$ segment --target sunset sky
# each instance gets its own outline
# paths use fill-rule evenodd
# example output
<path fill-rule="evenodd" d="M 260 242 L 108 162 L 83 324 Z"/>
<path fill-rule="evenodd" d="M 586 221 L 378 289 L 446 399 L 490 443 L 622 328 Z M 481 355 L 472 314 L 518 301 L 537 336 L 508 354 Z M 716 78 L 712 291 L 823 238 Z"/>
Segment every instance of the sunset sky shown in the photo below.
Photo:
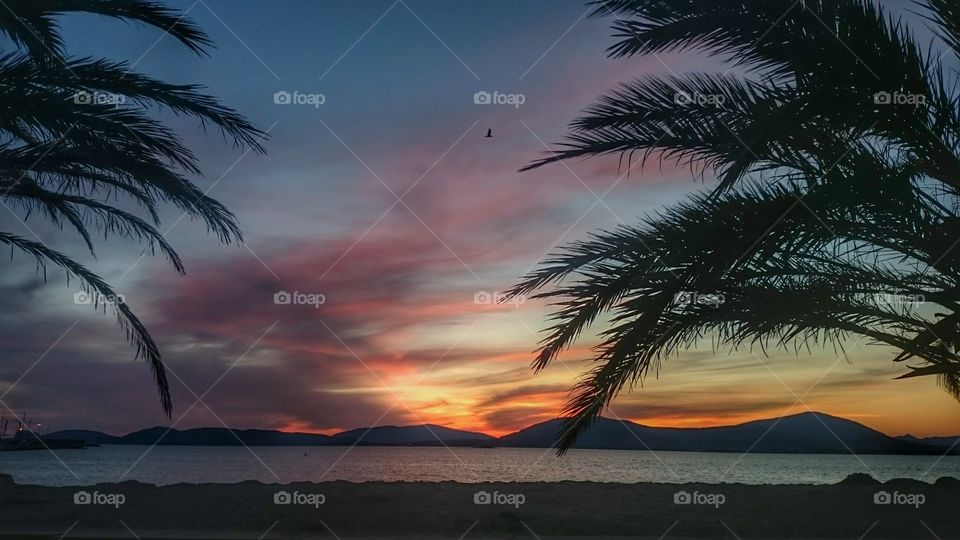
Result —
<path fill-rule="evenodd" d="M 615 157 L 555 165 L 527 173 L 515 172 L 563 137 L 567 122 L 618 82 L 647 74 L 726 69 L 701 55 L 677 54 L 612 61 L 603 52 L 611 42 L 608 20 L 588 18 L 581 0 L 542 3 L 493 0 L 457 7 L 444 0 L 309 1 L 189 0 L 167 2 L 190 13 L 219 45 L 208 58 L 197 58 L 157 30 L 80 16 L 63 20 L 71 53 L 129 60 L 137 69 L 171 82 L 202 83 L 269 133 L 268 155 L 244 154 L 189 121 L 172 120 L 201 159 L 205 176 L 196 182 L 238 214 L 246 245 L 218 245 L 202 226 L 169 209 L 160 228 L 184 258 L 188 276 L 180 276 L 159 257 L 143 257 L 135 243 L 100 241 L 96 260 L 81 251 L 77 236 L 0 208 L 2 228 L 75 255 L 114 285 L 154 333 L 170 369 L 175 409 L 172 421 L 162 415 L 148 367 L 132 361 L 133 351 L 111 317 L 72 302 L 77 285 L 51 269 L 46 284 L 28 257 L 8 259 L 0 283 L 7 307 L 0 316 L 0 392 L 10 408 L 47 421 L 52 429 L 87 428 L 118 434 L 154 425 L 274 428 L 328 433 L 361 426 L 432 423 L 500 435 L 558 415 L 572 381 L 589 366 L 592 333 L 539 376 L 529 366 L 548 308 L 534 300 L 518 305 L 475 304 L 475 294 L 505 290 L 556 246 L 643 216 L 704 187 L 686 167 L 652 164 L 624 175 Z M 713 350 L 709 341 L 668 361 L 659 377 L 617 400 L 607 415 L 653 425 L 706 426 L 815 410 L 853 419 L 891 434 L 960 435 L 960 405 L 937 388 L 934 379 L 891 381 L 904 371 L 887 348 L 853 340 L 846 344 L 846 360 L 831 349 L 808 353 Z M 280 291 L 325 295 L 324 305 L 276 305 L 273 296 Z M 524 95 L 523 105 L 476 105 L 473 96 L 480 91 Z M 324 94 L 324 104 L 275 104 L 275 93 Z"/>

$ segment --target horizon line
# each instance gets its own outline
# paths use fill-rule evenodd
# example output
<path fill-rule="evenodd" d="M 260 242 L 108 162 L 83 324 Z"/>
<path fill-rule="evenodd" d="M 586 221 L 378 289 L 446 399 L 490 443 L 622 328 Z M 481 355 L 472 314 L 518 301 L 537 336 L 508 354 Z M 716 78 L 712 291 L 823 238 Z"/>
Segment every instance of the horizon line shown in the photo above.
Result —
<path fill-rule="evenodd" d="M 499 436 L 489 434 L 482 431 L 463 429 L 428 422 L 419 424 L 398 425 L 394 424 L 355 427 L 328 433 L 305 431 L 289 431 L 277 428 L 244 428 L 207 426 L 179 429 L 174 426 L 155 425 L 135 430 L 122 435 L 114 435 L 100 430 L 81 428 L 70 428 L 53 431 L 52 434 L 68 431 L 86 431 L 95 432 L 118 438 L 153 429 L 163 429 L 182 432 L 210 429 L 214 430 L 221 429 L 235 432 L 252 431 L 264 431 L 295 435 L 311 435 L 327 437 L 333 437 L 355 431 L 383 428 L 399 428 L 436 427 L 466 433 L 471 433 L 498 440 L 538 425 L 559 420 L 564 420 L 565 417 L 556 417 L 551 419 L 529 424 Z M 606 420 L 614 422 L 629 423 L 637 426 L 656 429 L 694 430 L 731 428 L 757 422 L 777 420 L 806 415 L 817 415 L 829 417 L 855 423 L 892 438 L 911 437 L 919 439 L 946 437 L 960 437 L 960 434 L 946 435 L 931 435 L 923 437 L 917 437 L 909 433 L 898 435 L 893 435 L 867 425 L 861 422 L 845 417 L 818 411 L 806 411 L 778 416 L 757 418 L 737 423 L 695 427 L 655 426 L 627 419 L 614 418 L 599 416 L 596 420 Z"/>

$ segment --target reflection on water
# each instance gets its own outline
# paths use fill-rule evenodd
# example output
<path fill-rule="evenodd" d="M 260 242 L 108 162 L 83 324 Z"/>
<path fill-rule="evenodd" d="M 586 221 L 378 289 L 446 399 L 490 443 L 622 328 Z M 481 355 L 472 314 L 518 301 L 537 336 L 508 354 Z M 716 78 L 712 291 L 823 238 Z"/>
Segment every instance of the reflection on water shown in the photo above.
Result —
<path fill-rule="evenodd" d="M 960 456 L 888 456 L 741 454 L 591 450 L 574 450 L 559 459 L 548 449 L 502 449 L 394 447 L 252 447 L 107 446 L 80 450 L 13 452 L 0 453 L 0 473 L 11 474 L 18 483 L 48 485 L 84 485 L 131 480 L 160 485 L 179 483 L 230 483 L 253 480 L 271 483 L 344 480 L 358 482 L 375 481 L 540 482 L 567 481 L 683 483 L 687 482 L 769 484 L 800 483 L 836 483 L 854 472 L 865 472 L 883 481 L 893 478 L 913 478 L 931 482 L 942 476 L 960 477 Z"/>

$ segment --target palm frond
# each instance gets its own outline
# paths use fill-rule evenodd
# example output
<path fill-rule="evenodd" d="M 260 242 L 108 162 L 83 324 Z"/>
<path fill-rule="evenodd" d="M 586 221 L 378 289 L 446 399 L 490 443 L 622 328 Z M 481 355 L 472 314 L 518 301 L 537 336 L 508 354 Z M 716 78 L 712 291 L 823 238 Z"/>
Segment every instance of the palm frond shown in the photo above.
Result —
<path fill-rule="evenodd" d="M 950 0 L 926 0 L 915 2 L 921 9 L 925 11 L 927 18 L 936 25 L 939 37 L 952 48 L 955 53 L 960 57 L 960 5 Z"/>
<path fill-rule="evenodd" d="M 960 307 L 957 258 L 949 253 L 955 217 L 944 216 L 942 208 L 921 195 L 899 168 L 884 167 L 879 155 L 871 163 L 866 152 L 842 166 L 821 173 L 817 181 L 771 185 L 755 182 L 719 195 L 702 193 L 645 219 L 642 225 L 597 234 L 553 257 L 519 283 L 510 293 L 525 294 L 553 285 L 535 296 L 550 300 L 555 309 L 534 365 L 541 370 L 594 322 L 603 318 L 610 321 L 596 348 L 595 366 L 577 385 L 564 413 L 570 417 L 559 448 L 564 451 L 620 391 L 659 371 L 663 360 L 709 336 L 716 347 L 791 348 L 795 353 L 808 347 L 841 346 L 845 339 L 858 336 L 905 351 L 927 363 L 911 373 L 938 375 L 944 385 L 960 374 L 960 361 L 935 345 L 936 338 L 925 337 L 932 322 L 912 306 L 882 300 L 901 297 L 916 298 L 952 311 Z"/>
<path fill-rule="evenodd" d="M 156 2 L 141 0 L 5 0 L 0 13 L 0 31 L 21 47 L 25 49 L 36 59 L 46 59 L 64 56 L 64 45 L 57 20 L 58 16 L 71 13 L 86 13 L 142 23 L 159 29 L 172 36 L 195 53 L 203 55 L 212 44 L 211 40 L 193 21 L 177 11 Z"/>
<path fill-rule="evenodd" d="M 63 254 L 49 248 L 41 243 L 28 240 L 8 233 L 0 232 L 0 242 L 34 257 L 45 278 L 47 265 L 51 263 L 65 271 L 69 275 L 79 279 L 83 290 L 93 294 L 94 298 L 104 298 L 111 299 L 119 297 L 113 288 L 102 279 L 82 265 Z M 165 368 L 158 348 L 145 326 L 134 314 L 125 302 L 107 302 L 111 309 L 115 311 L 118 323 L 125 332 L 128 340 L 134 345 L 137 358 L 145 359 L 149 364 L 159 391 L 163 410 L 168 416 L 172 411 L 172 403 Z"/>
<path fill-rule="evenodd" d="M 185 216 L 201 220 L 221 242 L 242 242 L 242 234 L 234 214 L 194 183 L 189 176 L 201 174 L 198 158 L 175 131 L 156 116 L 163 111 L 198 121 L 201 128 L 217 130 L 225 140 L 247 151 L 264 152 L 265 133 L 196 84 L 171 84 L 134 71 L 127 63 L 94 58 L 72 58 L 67 55 L 58 22 L 61 14 L 86 13 L 145 24 L 165 31 L 202 56 L 213 43 L 191 20 L 161 4 L 145 0 L 9 0 L 0 7 L 0 32 L 12 41 L 16 50 L 0 55 L 0 198 L 28 219 L 37 216 L 78 233 L 86 249 L 94 254 L 96 234 L 135 240 L 149 254 L 162 253 L 178 273 L 184 273 L 183 262 L 159 230 L 161 206 L 169 204 L 183 211 Z M 125 303 L 112 305 L 120 325 L 137 349 L 136 356 L 150 361 L 165 413 L 171 412 L 170 395 L 160 354 L 146 328 Z M 0 242 L 33 255 L 43 271 L 49 262 L 80 278 L 84 288 L 108 298 L 116 298 L 107 283 L 68 256 L 8 233 L 1 233 Z M 123 210 L 126 201 L 137 203 L 134 210 Z"/>
<path fill-rule="evenodd" d="M 76 232 L 80 234 L 92 254 L 94 249 L 89 230 L 91 226 L 107 237 L 114 235 L 124 238 L 132 238 L 146 243 L 148 252 L 153 255 L 158 248 L 180 274 L 186 273 L 181 259 L 159 231 L 136 215 L 86 197 L 48 191 L 32 180 L 23 178 L 5 189 L 5 196 L 24 207 L 28 211 L 38 210 L 45 211 L 51 222 L 59 226 L 64 221 L 70 223 Z"/>

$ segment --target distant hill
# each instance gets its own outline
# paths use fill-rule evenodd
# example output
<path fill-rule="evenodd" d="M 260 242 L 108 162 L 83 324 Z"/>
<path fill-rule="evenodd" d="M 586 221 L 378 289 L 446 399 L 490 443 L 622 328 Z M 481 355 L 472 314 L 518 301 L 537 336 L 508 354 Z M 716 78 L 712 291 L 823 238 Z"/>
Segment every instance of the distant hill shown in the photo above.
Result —
<path fill-rule="evenodd" d="M 370 428 L 361 428 L 347 431 L 332 436 L 330 442 L 334 444 L 349 445 L 357 444 L 376 445 L 439 445 L 441 441 L 447 444 L 465 443 L 490 444 L 496 442 L 496 438 L 483 433 L 463 431 L 436 425 L 427 424 L 419 426 L 385 426 Z"/>
<path fill-rule="evenodd" d="M 905 441 L 921 444 L 950 448 L 960 448 L 960 437 L 936 437 L 918 438 L 911 435 L 905 435 L 896 438 Z"/>
<path fill-rule="evenodd" d="M 429 424 L 417 426 L 385 426 L 355 429 L 331 436 L 316 434 L 283 432 L 274 430 L 229 430 L 225 428 L 202 428 L 183 430 L 155 427 L 149 428 L 118 437 L 95 431 L 77 430 L 67 430 L 49 434 L 45 438 L 62 438 L 83 439 L 88 444 L 213 446 L 332 446 L 373 445 L 438 445 L 493 444 L 497 439 L 486 434 L 464 431 Z"/>
<path fill-rule="evenodd" d="M 659 428 L 602 418 L 580 437 L 575 448 L 626 449 L 673 451 L 749 452 L 762 453 L 868 453 L 921 454 L 942 453 L 942 448 L 918 442 L 898 440 L 853 421 L 824 414 L 808 412 L 776 419 L 760 420 L 732 426 L 704 428 Z M 503 437 L 499 441 L 500 446 L 529 447 L 550 447 L 559 436 L 564 421 L 558 419 L 541 423 Z"/>
<path fill-rule="evenodd" d="M 703 428 L 664 428 L 647 426 L 631 422 L 601 418 L 577 441 L 576 448 L 640 450 L 778 453 L 929 454 L 941 454 L 957 440 L 954 436 L 923 439 L 906 436 L 897 438 L 889 436 L 853 421 L 820 413 L 809 412 L 776 419 L 759 420 L 731 426 Z M 349 430 L 331 436 L 303 433 L 291 433 L 269 430 L 230 430 L 223 428 L 204 428 L 181 430 L 154 427 L 118 437 L 94 431 L 70 430 L 48 434 L 48 438 L 82 438 L 89 444 L 184 445 L 213 446 L 337 446 L 367 445 L 424 446 L 482 446 L 547 448 L 554 444 L 562 428 L 563 420 L 555 419 L 528 427 L 499 439 L 482 433 L 465 431 L 430 424 L 413 426 L 383 426 Z"/>
<path fill-rule="evenodd" d="M 44 439 L 83 439 L 86 445 L 103 444 L 116 444 L 119 438 L 101 432 L 88 430 L 63 430 L 41 436 Z"/>
<path fill-rule="evenodd" d="M 152 445 L 235 446 L 243 444 L 249 446 L 313 446 L 326 444 L 331 437 L 325 435 L 301 433 L 290 433 L 273 430 L 229 430 L 225 428 L 201 428 L 185 430 L 170 429 L 159 426 L 138 431 L 119 437 L 94 431 L 76 430 L 60 431 L 43 436 L 46 438 L 81 438 L 88 444 Z"/>

